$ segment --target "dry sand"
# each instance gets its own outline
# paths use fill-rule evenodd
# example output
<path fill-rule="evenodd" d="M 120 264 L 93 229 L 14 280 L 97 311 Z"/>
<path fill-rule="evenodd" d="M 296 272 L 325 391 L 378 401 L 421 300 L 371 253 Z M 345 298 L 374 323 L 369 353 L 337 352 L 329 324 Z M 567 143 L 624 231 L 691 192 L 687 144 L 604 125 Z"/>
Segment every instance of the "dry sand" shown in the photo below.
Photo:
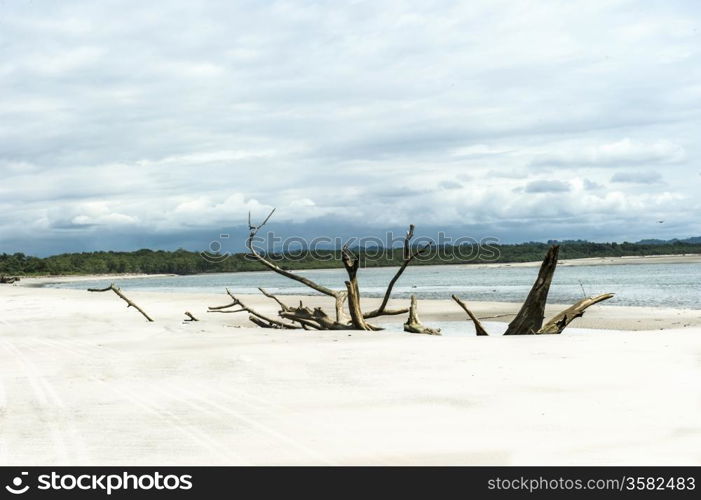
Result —
<path fill-rule="evenodd" d="M 575 326 L 622 329 L 634 326 L 648 331 L 590 330 L 587 334 L 511 337 L 439 337 L 394 333 L 273 331 L 246 327 L 246 317 L 236 314 L 206 314 L 206 306 L 226 303 L 226 295 L 128 292 L 157 322 L 148 323 L 113 294 L 0 285 L 0 464 L 668 464 L 701 464 L 701 344 L 700 311 L 606 307 L 594 307 Z M 464 318 L 455 305 L 446 301 L 420 301 L 423 322 Z M 478 316 L 513 312 L 516 304 L 474 303 Z M 248 301 L 272 313 L 275 306 L 263 297 L 249 297 Z M 183 323 L 185 309 L 202 319 L 198 323 Z"/>

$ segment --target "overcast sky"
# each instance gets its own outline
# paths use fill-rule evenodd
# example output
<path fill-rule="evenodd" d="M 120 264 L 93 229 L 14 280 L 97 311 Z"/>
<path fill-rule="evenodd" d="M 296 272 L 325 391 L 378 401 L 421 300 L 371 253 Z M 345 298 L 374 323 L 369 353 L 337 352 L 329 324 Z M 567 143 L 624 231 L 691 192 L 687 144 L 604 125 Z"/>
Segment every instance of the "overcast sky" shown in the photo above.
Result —
<path fill-rule="evenodd" d="M 465 1 L 461 2 L 329 1 L 136 1 L 0 0 L 0 250 L 42 254 L 93 248 L 201 247 L 224 229 L 244 223 L 248 209 L 261 216 L 275 205 L 277 222 L 304 233 L 398 228 L 412 222 L 423 228 L 446 228 L 469 235 L 494 235 L 505 241 L 576 238 L 605 240 L 701 236 L 701 1 Z"/>

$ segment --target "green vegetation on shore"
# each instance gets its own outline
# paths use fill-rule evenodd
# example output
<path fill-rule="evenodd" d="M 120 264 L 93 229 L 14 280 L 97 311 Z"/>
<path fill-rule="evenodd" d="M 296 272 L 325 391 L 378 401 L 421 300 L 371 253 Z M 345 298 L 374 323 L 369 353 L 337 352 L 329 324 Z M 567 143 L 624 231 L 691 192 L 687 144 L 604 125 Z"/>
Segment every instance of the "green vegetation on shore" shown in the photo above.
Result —
<path fill-rule="evenodd" d="M 19 275 L 113 274 L 130 273 L 158 274 L 163 273 L 186 274 L 216 272 L 234 272 L 264 270 L 263 266 L 249 259 L 242 253 L 206 259 L 199 253 L 184 250 L 168 251 L 143 249 L 131 252 L 103 252 L 69 253 L 42 258 L 27 256 L 21 253 L 9 254 L 0 254 L 0 275 Z M 549 244 L 535 242 L 506 245 L 491 244 L 480 248 L 467 246 L 434 248 L 424 256 L 415 260 L 415 265 L 426 265 L 495 262 L 503 263 L 537 261 L 541 260 Z M 584 241 L 561 241 L 560 259 L 701 253 L 701 243 L 692 242 L 648 243 L 595 243 Z M 294 255 L 271 255 L 280 266 L 289 269 L 316 269 L 341 267 L 340 251 L 322 250 L 314 253 L 298 252 Z M 365 267 L 401 265 L 402 250 L 397 248 L 383 250 L 371 249 L 360 251 L 361 261 Z"/>

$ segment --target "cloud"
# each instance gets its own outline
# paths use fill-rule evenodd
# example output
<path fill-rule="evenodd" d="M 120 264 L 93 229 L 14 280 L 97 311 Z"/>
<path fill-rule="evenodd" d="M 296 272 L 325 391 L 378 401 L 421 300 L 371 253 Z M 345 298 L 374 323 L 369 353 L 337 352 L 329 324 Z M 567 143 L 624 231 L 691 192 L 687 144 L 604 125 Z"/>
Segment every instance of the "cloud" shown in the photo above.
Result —
<path fill-rule="evenodd" d="M 585 190 L 592 191 L 600 190 L 604 189 L 604 185 L 589 179 L 583 179 L 582 184 L 582 185 Z"/>
<path fill-rule="evenodd" d="M 593 146 L 576 151 L 569 151 L 547 154 L 536 158 L 531 164 L 537 166 L 554 166 L 558 167 L 581 166 L 601 166 L 599 167 L 661 164 L 670 164 L 682 162 L 686 157 L 685 149 L 681 146 L 670 141 L 662 140 L 649 143 L 635 141 L 625 138 L 615 142 Z"/>
<path fill-rule="evenodd" d="M 625 172 L 619 172 L 613 175 L 610 182 L 617 183 L 642 184 L 660 184 L 662 181 L 662 176 L 658 172 L 634 171 L 629 171 Z"/>
<path fill-rule="evenodd" d="M 458 226 L 464 224 L 516 238 L 615 237 L 614 224 L 600 231 L 602 212 L 620 228 L 620 237 L 651 231 L 634 217 L 653 209 L 662 217 L 677 210 L 680 227 L 701 235 L 701 206 L 689 177 L 698 178 L 701 92 L 701 34 L 694 23 L 698 10 L 694 2 L 658 3 L 641 10 L 625 0 L 572 1 L 555 5 L 536 2 L 519 7 L 497 1 L 410 3 L 361 1 L 345 5 L 305 1 L 243 2 L 93 2 L 78 0 L 71 2 L 4 2 L 0 8 L 3 46 L 0 79 L 0 251 L 120 245 L 129 240 L 140 246 L 159 245 L 192 245 L 223 227 L 244 226 L 249 209 L 257 215 L 277 206 L 276 221 L 302 231 L 357 226 L 372 231 L 389 226 Z M 558 195 L 558 203 L 545 206 L 539 193 Z M 639 171 L 664 171 L 664 183 Z"/>
<path fill-rule="evenodd" d="M 463 187 L 462 183 L 455 181 L 446 180 L 439 183 L 439 187 L 446 190 L 459 189 Z"/>
<path fill-rule="evenodd" d="M 524 190 L 527 193 L 561 193 L 570 191 L 570 185 L 566 182 L 555 180 L 535 180 L 537 181 L 532 181 L 527 184 Z"/>

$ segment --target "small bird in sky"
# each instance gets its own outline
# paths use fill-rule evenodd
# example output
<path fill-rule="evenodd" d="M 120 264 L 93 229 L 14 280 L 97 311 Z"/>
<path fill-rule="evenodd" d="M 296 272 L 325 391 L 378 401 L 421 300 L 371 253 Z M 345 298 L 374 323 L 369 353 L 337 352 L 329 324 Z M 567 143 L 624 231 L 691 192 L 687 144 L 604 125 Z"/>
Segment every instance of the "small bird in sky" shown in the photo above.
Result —
<path fill-rule="evenodd" d="M 658 220 L 657 223 L 660 224 L 664 223 L 664 220 Z"/>

